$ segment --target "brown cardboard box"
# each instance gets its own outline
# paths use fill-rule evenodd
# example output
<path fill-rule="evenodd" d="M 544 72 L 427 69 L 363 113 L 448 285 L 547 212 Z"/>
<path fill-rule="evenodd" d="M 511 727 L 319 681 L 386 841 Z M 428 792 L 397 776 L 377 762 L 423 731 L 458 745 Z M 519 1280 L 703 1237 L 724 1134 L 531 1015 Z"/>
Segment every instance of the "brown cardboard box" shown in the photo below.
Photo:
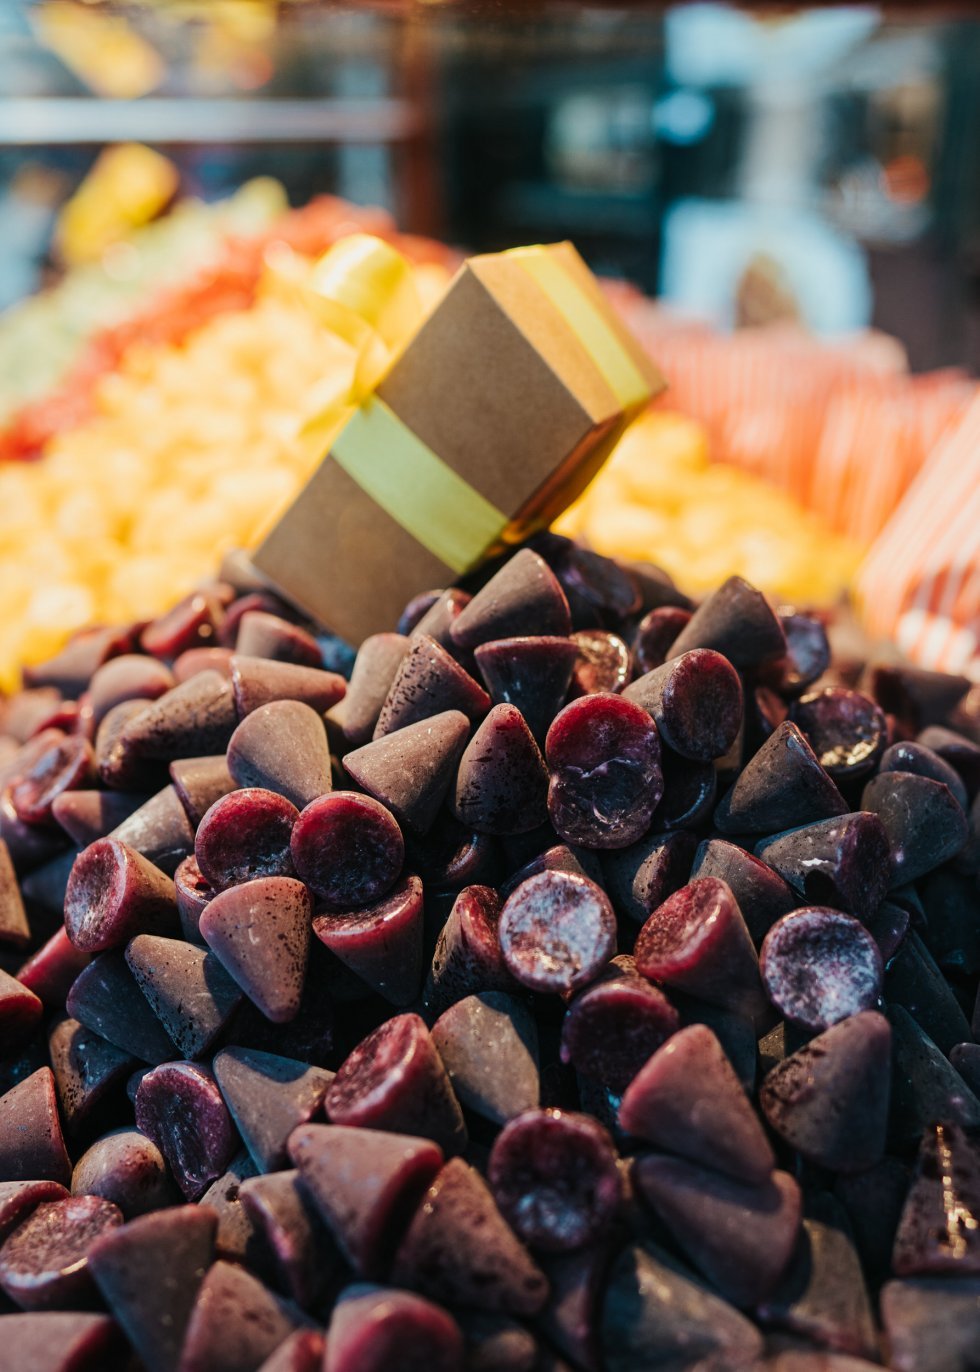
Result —
<path fill-rule="evenodd" d="M 459 270 L 446 295 L 394 362 L 374 396 L 349 423 L 299 496 L 254 554 L 255 566 L 305 612 L 356 645 L 371 633 L 392 627 L 405 603 L 419 591 L 448 585 L 497 549 L 549 523 L 591 480 L 627 422 L 664 386 L 658 370 L 612 313 L 590 272 L 569 243 L 472 258 Z M 354 455 L 358 477 L 352 476 L 348 450 Z"/>

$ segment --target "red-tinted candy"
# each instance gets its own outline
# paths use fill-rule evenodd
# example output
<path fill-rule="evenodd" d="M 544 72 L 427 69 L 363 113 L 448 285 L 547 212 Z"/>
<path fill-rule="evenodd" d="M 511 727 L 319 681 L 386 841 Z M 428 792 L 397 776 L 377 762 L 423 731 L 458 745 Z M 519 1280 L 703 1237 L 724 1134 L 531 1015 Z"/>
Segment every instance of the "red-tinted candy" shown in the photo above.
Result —
<path fill-rule="evenodd" d="M 370 797 L 342 791 L 320 797 L 305 808 L 296 822 L 291 841 L 292 858 L 297 873 L 315 893 L 330 904 L 342 909 L 367 905 L 384 895 L 399 877 L 404 860 L 404 842 L 400 829 L 390 812 Z"/>
<path fill-rule="evenodd" d="M 760 949 L 760 970 L 768 997 L 786 1019 L 816 1033 L 860 1011 L 874 1008 L 882 991 L 883 963 L 875 939 L 858 921 L 839 911 L 824 907 L 809 907 L 789 913 L 772 926 Z"/>
<path fill-rule="evenodd" d="M 536 991 L 570 993 L 590 983 L 615 953 L 616 927 L 614 911 L 603 891 L 594 882 L 573 873 L 549 870 L 527 879 L 509 896 L 501 912 L 499 928 L 500 945 L 506 967 L 517 981 Z"/>
<path fill-rule="evenodd" d="M 259 787 L 233 791 L 214 803 L 202 818 L 195 840 L 195 856 L 202 875 L 217 890 L 259 878 L 292 875 L 290 844 L 299 813 L 294 805 L 282 796 Z"/>

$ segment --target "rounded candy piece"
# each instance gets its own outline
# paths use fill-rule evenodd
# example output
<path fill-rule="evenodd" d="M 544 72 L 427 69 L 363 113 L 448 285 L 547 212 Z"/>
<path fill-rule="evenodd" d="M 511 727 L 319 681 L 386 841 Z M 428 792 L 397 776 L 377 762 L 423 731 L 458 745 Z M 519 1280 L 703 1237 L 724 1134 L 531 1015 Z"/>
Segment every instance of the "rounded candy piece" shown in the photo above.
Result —
<path fill-rule="evenodd" d="M 570 993 L 590 983 L 615 953 L 616 927 L 614 911 L 601 888 L 584 876 L 551 869 L 531 877 L 516 888 L 504 904 L 499 923 L 500 946 L 507 969 L 518 981 L 536 991 Z"/>
<path fill-rule="evenodd" d="M 858 1012 L 874 1008 L 881 993 L 883 973 L 882 957 L 873 937 L 858 920 L 828 907 L 806 907 L 784 916 L 772 926 L 760 949 L 760 970 L 768 997 L 786 1019 L 816 1033 Z"/>
<path fill-rule="evenodd" d="M 233 791 L 216 801 L 203 816 L 195 840 L 195 855 L 201 874 L 217 890 L 262 877 L 292 875 L 290 840 L 300 812 L 283 796 L 263 788 L 253 787 Z"/>
<path fill-rule="evenodd" d="M 100 1236 L 123 1223 L 123 1215 L 114 1204 L 97 1196 L 74 1196 L 42 1204 L 7 1239 L 0 1250 L 0 1288 L 24 1310 L 85 1307 L 92 1303 L 92 1283 L 87 1263 L 88 1251 Z"/>
<path fill-rule="evenodd" d="M 385 807 L 370 797 L 340 790 L 320 797 L 305 808 L 298 818 L 292 835 L 291 852 L 296 872 L 317 895 L 341 910 L 367 905 L 383 896 L 395 884 L 404 864 L 404 840 L 397 822 Z"/>

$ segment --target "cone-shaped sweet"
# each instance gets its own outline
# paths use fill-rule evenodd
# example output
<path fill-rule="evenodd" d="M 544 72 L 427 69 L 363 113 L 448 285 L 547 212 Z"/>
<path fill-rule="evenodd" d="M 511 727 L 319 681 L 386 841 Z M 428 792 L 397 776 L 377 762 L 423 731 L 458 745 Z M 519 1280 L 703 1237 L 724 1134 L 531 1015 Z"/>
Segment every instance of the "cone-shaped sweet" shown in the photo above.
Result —
<path fill-rule="evenodd" d="M 0 1254 L 0 1288 L 23 1310 L 91 1308 L 95 1291 L 87 1264 L 88 1251 L 103 1233 L 123 1224 L 123 1216 L 114 1204 L 96 1196 L 70 1196 L 64 1199 L 40 1205 L 7 1239 Z"/>
<path fill-rule="evenodd" d="M 0 1243 L 40 1204 L 63 1199 L 69 1194 L 65 1187 L 55 1181 L 33 1180 L 0 1182 Z"/>
<path fill-rule="evenodd" d="M 304 702 L 321 715 L 345 697 L 346 683 L 341 675 L 316 668 L 236 653 L 231 660 L 231 680 L 238 717 L 243 718 L 264 705 L 277 700 L 292 700 Z"/>
<path fill-rule="evenodd" d="M 686 1159 L 718 1170 L 748 1184 L 761 1184 L 768 1178 L 775 1164 L 774 1154 L 758 1118 L 716 1036 L 706 1025 L 694 1024 L 672 1036 L 649 1060 L 625 1091 L 619 1111 L 619 1122 L 626 1131 Z"/>
<path fill-rule="evenodd" d="M 955 994 L 924 943 L 914 931 L 909 931 L 890 963 L 885 979 L 884 992 L 890 1005 L 899 1005 L 905 1008 L 943 1053 L 948 1055 L 956 1044 L 967 1041 L 970 1037 L 970 1025 Z"/>
<path fill-rule="evenodd" d="M 452 804 L 453 812 L 462 823 L 479 832 L 501 835 L 526 833 L 544 823 L 547 818 L 548 771 L 539 749 L 519 710 L 514 705 L 502 704 L 494 707 L 480 725 L 461 757 Z"/>
<path fill-rule="evenodd" d="M 378 1286 L 354 1285 L 343 1292 L 334 1308 L 328 1330 L 324 1372 L 388 1372 L 396 1366 L 403 1372 L 460 1372 L 463 1367 L 463 1337 L 455 1320 L 444 1309 L 413 1293 Z"/>
<path fill-rule="evenodd" d="M 540 1084 L 538 1062 L 538 1035 L 534 1017 L 524 1004 L 506 993 L 490 991 L 464 998 L 444 1012 L 433 1027 L 432 1038 L 446 1068 L 455 1093 L 462 1104 L 496 1125 L 540 1104 Z"/>
<path fill-rule="evenodd" d="M 454 646 L 450 631 L 453 623 L 472 598 L 468 592 L 454 587 L 440 592 L 428 593 L 434 597 L 408 629 L 404 626 L 411 606 L 407 606 L 399 622 L 399 629 L 409 633 L 420 632 L 427 634 L 452 651 Z M 422 600 L 416 597 L 416 602 L 421 606 Z"/>
<path fill-rule="evenodd" d="M 205 1054 L 231 1019 L 242 1000 L 242 991 L 213 953 L 196 945 L 176 939 L 165 939 L 150 935 L 141 935 L 131 941 L 126 950 L 126 962 L 151 1007 L 184 1057 L 195 1058 Z"/>
<path fill-rule="evenodd" d="M 310 706 L 298 701 L 274 701 L 253 711 L 238 725 L 228 745 L 227 760 L 230 772 L 239 787 L 260 787 L 284 796 L 300 809 L 332 788 L 331 767 L 326 731 L 322 718 Z"/>
<path fill-rule="evenodd" d="M 738 736 L 743 714 L 743 694 L 739 676 L 727 658 L 709 649 L 697 649 L 666 662 L 625 687 L 624 696 L 646 709 L 654 719 L 664 742 L 679 755 L 690 760 L 710 762 L 727 754 Z"/>
<path fill-rule="evenodd" d="M 79 1158 L 72 1175 L 72 1195 L 98 1195 L 118 1206 L 127 1220 L 175 1204 L 178 1198 L 168 1173 L 165 1159 L 155 1144 L 135 1128 L 121 1127 L 99 1138 Z"/>
<path fill-rule="evenodd" d="M 477 1172 L 460 1159 L 453 1159 L 441 1169 L 426 1193 L 398 1249 L 392 1271 L 392 1281 L 443 1303 L 517 1315 L 532 1315 L 541 1309 L 548 1296 L 547 1280 L 501 1216 L 489 1188 Z"/>
<path fill-rule="evenodd" d="M 792 889 L 777 872 L 741 847 L 722 839 L 710 839 L 701 843 L 696 852 L 690 874 L 691 878 L 714 877 L 725 882 L 734 895 L 754 941 L 759 944 L 775 921 L 796 907 L 798 900 Z"/>
<path fill-rule="evenodd" d="M 87 686 L 94 722 L 97 726 L 111 709 L 122 702 L 132 700 L 154 700 L 176 685 L 173 671 L 163 663 L 141 654 L 125 653 L 98 667 Z"/>
<path fill-rule="evenodd" d="M 602 1308 L 600 1339 L 605 1368 L 610 1372 L 634 1372 L 638 1368 L 667 1368 L 694 1367 L 701 1358 L 706 1366 L 752 1369 L 763 1354 L 763 1338 L 757 1328 L 722 1299 L 680 1273 L 677 1264 L 665 1255 L 663 1260 L 645 1247 L 626 1247 L 612 1266 Z"/>
<path fill-rule="evenodd" d="M 226 970 L 267 1018 L 278 1024 L 294 1018 L 299 1010 L 309 953 L 311 910 L 310 894 L 304 884 L 290 877 L 263 877 L 231 887 L 215 896 L 201 913 L 200 933 Z"/>
<path fill-rule="evenodd" d="M 22 895 L 28 906 L 35 905 L 58 915 L 62 914 L 67 886 L 77 853 L 76 849 L 69 849 L 23 876 L 21 883 Z"/>
<path fill-rule="evenodd" d="M 691 864 L 697 841 L 693 835 L 683 830 L 666 833 L 652 833 L 624 849 L 603 851 L 602 856 L 602 873 L 607 891 L 618 913 L 642 924 L 652 912 L 694 875 L 702 875 L 691 871 Z"/>
<path fill-rule="evenodd" d="M 253 1372 L 297 1329 L 307 1322 L 295 1308 L 279 1298 L 246 1270 L 219 1260 L 208 1271 L 200 1287 L 189 1321 L 179 1366 L 181 1372 Z"/>
<path fill-rule="evenodd" d="M 598 1309 L 612 1258 L 620 1244 L 610 1244 L 608 1233 L 597 1242 L 571 1252 L 537 1254 L 549 1284 L 549 1300 L 534 1322 L 545 1338 L 574 1366 L 595 1372 L 600 1368 Z M 527 1362 L 529 1372 L 538 1366 L 532 1355 Z"/>
<path fill-rule="evenodd" d="M 980 1344 L 980 1279 L 950 1281 L 946 1276 L 890 1281 L 883 1287 L 880 1298 L 882 1318 L 891 1366 L 899 1372 L 970 1372 L 976 1364 L 976 1351 Z"/>
<path fill-rule="evenodd" d="M 59 1117 L 55 1079 L 50 1068 L 41 1067 L 0 1097 L 0 1181 L 51 1180 L 66 1186 L 70 1180 L 71 1166 L 66 1150 Z"/>
<path fill-rule="evenodd" d="M 28 688 L 53 687 L 65 697 L 76 699 L 86 688 L 91 678 L 102 665 L 116 654 L 123 653 L 132 645 L 133 631 L 122 628 L 101 627 L 83 630 L 73 635 L 64 648 L 46 661 L 23 669 L 23 685 Z"/>
<path fill-rule="evenodd" d="M 124 726 L 122 738 L 126 747 L 139 757 L 165 761 L 194 756 L 212 755 L 225 749 L 237 723 L 235 700 L 231 683 L 216 671 L 204 671 L 174 688 L 130 718 Z"/>
<path fill-rule="evenodd" d="M 243 1150 L 232 1159 L 227 1170 L 208 1187 L 199 1199 L 198 1204 L 213 1209 L 218 1217 L 218 1224 L 215 1248 L 217 1257 L 244 1264 L 264 1277 L 271 1271 L 271 1261 L 263 1237 L 251 1220 L 240 1200 L 240 1189 L 243 1181 L 258 1174 L 248 1151 Z"/>
<path fill-rule="evenodd" d="M 459 710 L 473 720 L 483 717 L 490 707 L 490 697 L 439 643 L 425 635 L 415 634 L 399 666 L 381 710 L 373 735 L 375 739 L 442 712 Z"/>
<path fill-rule="evenodd" d="M 30 942 L 30 930 L 15 870 L 7 844 L 0 838 L 0 943 L 22 948 Z M 100 793 L 75 792 L 76 795 Z"/>
<path fill-rule="evenodd" d="M 451 631 L 456 646 L 472 649 L 489 641 L 521 635 L 567 636 L 571 629 L 571 618 L 566 598 L 559 582 L 542 557 L 525 547 L 512 556 L 475 596 L 454 622 Z"/>
<path fill-rule="evenodd" d="M 3 1055 L 8 1056 L 30 1039 L 40 1023 L 43 1011 L 42 1002 L 32 991 L 0 968 L 0 1042 L 3 1046 Z"/>
<path fill-rule="evenodd" d="M 85 847 L 99 838 L 106 836 L 143 805 L 147 798 L 138 793 L 95 790 L 64 791 L 52 803 L 52 815 L 71 840 L 79 847 Z M 6 889 L 0 883 L 0 890 Z M 0 914 L 0 928 L 3 921 Z"/>
<path fill-rule="evenodd" d="M 403 1014 L 388 1020 L 366 1037 L 346 1058 L 328 1090 L 325 1103 L 328 1118 L 334 1123 L 433 1138 L 447 1154 L 461 1152 L 466 1143 L 466 1131 L 459 1104 L 427 1027 L 417 1014 Z"/>
<path fill-rule="evenodd" d="M 358 650 L 347 691 L 341 702 L 330 713 L 330 719 L 339 725 L 347 748 L 357 748 L 371 740 L 383 706 L 409 645 L 409 638 L 399 633 L 382 633 L 366 637 Z"/>
<path fill-rule="evenodd" d="M 315 1309 L 328 1294 L 344 1264 L 330 1232 L 302 1184 L 297 1170 L 286 1170 L 246 1179 L 242 1184 L 240 1196 L 246 1211 L 261 1234 L 275 1264 L 278 1288 L 283 1291 L 303 1309 Z"/>
<path fill-rule="evenodd" d="M 893 1249 L 892 1270 L 898 1276 L 947 1272 L 974 1275 L 980 1272 L 980 1148 L 956 1125 L 935 1124 L 926 1131 L 920 1150 L 916 1177 L 906 1199 Z"/>
<path fill-rule="evenodd" d="M 733 665 L 741 670 L 755 667 L 764 662 L 784 657 L 786 653 L 786 638 L 778 617 L 763 594 L 740 577 L 732 576 L 702 602 L 670 648 L 669 654 L 672 659 L 696 648 L 711 648 L 728 658 Z"/>
<path fill-rule="evenodd" d="M 875 914 L 890 884 L 890 856 L 887 836 L 878 816 L 862 811 L 824 820 L 776 834 L 756 845 L 755 854 L 775 870 L 808 904 L 831 905 L 865 922 Z"/>
<path fill-rule="evenodd" d="M 100 1100 L 115 1086 L 123 1082 L 137 1065 L 137 1059 L 110 1044 L 76 1020 L 65 1015 L 51 1027 L 48 1038 L 48 1050 L 65 1124 L 70 1133 L 76 1132 Z"/>
<path fill-rule="evenodd" d="M 173 1057 L 176 1051 L 174 1044 L 150 1006 L 120 952 L 101 954 L 79 973 L 69 991 L 66 1003 L 68 1013 L 117 1047 L 133 1054 L 145 1062 L 155 1064 Z"/>
<path fill-rule="evenodd" d="M 417 834 L 426 834 L 432 826 L 452 782 L 469 733 L 469 719 L 458 710 L 448 710 L 399 729 L 346 754 L 343 761 L 344 767 L 360 788 L 386 806 L 402 824 Z"/>
<path fill-rule="evenodd" d="M 122 842 L 172 877 L 179 863 L 194 850 L 194 831 L 173 785 L 164 788 L 133 812 L 111 831 L 109 838 Z"/>
<path fill-rule="evenodd" d="M 764 1324 L 791 1331 L 823 1347 L 868 1358 L 878 1358 L 878 1337 L 861 1263 L 851 1237 L 847 1214 L 831 1194 L 817 1191 L 807 1196 L 800 1243 L 781 1283 L 756 1313 Z M 871 1363 L 845 1361 L 840 1368 L 834 1362 L 815 1372 L 869 1372 Z M 778 1360 L 773 1372 L 807 1372 L 807 1367 L 785 1367 Z"/>
<path fill-rule="evenodd" d="M 917 741 L 955 769 L 961 778 L 969 795 L 975 795 L 980 786 L 980 745 L 966 738 L 963 734 L 941 726 L 928 726 L 919 734 Z"/>
<path fill-rule="evenodd" d="M 722 832 L 768 834 L 797 825 L 804 825 L 846 813 L 847 803 L 818 761 L 811 747 L 795 724 L 787 720 L 782 723 L 748 762 L 735 783 L 716 809 L 715 824 Z"/>
<path fill-rule="evenodd" d="M 572 639 L 552 636 L 527 636 L 501 639 L 483 644 L 474 651 L 477 665 L 495 705 L 510 704 L 519 709 L 536 741 L 542 745 L 552 721 L 565 701 L 578 657 L 578 646 Z"/>
<path fill-rule="evenodd" d="M 427 1014 L 433 1019 L 455 1001 L 470 993 L 486 990 L 513 991 L 517 984 L 504 963 L 498 932 L 501 899 L 492 887 L 474 885 L 465 887 L 458 895 L 439 937 L 423 996 Z"/>
<path fill-rule="evenodd" d="M 184 1338 L 201 1282 L 213 1260 L 217 1215 L 209 1207 L 184 1205 L 144 1215 L 100 1238 L 89 1253 L 89 1269 L 111 1312 L 149 1372 L 177 1372 Z"/>
<path fill-rule="evenodd" d="M 561 1061 L 572 1064 L 580 1073 L 620 1095 L 651 1056 L 680 1026 L 680 1016 L 663 992 L 637 973 L 632 957 L 616 957 L 600 976 L 571 1002 L 562 1024 L 561 1043 Z"/>
<path fill-rule="evenodd" d="M 314 1201 L 356 1273 L 373 1278 L 385 1273 L 403 1226 L 442 1166 L 442 1152 L 431 1140 L 371 1130 L 330 1125 L 302 1125 L 290 1135 L 288 1151 Z"/>
<path fill-rule="evenodd" d="M 395 1006 L 406 1006 L 414 1001 L 420 990 L 423 966 L 424 909 L 422 881 L 411 874 L 399 882 L 393 890 L 368 907 L 347 913 L 324 913 L 313 919 L 313 932 L 321 942 L 375 991 Z"/>
<path fill-rule="evenodd" d="M 661 1217 L 691 1261 L 727 1299 L 740 1306 L 753 1306 L 774 1291 L 792 1256 L 800 1226 L 803 1203 L 798 1185 L 788 1173 L 776 1171 L 762 1184 L 749 1185 L 678 1159 L 650 1155 L 637 1159 L 632 1172 L 636 1186 Z"/>
<path fill-rule="evenodd" d="M 321 1109 L 326 1092 L 334 1076 L 332 1072 L 306 1063 L 251 1049 L 232 1047 L 217 1054 L 212 1065 L 215 1077 L 244 1142 L 260 1171 L 268 1172 L 287 1165 L 287 1141 L 294 1128 L 310 1121 Z"/>
<path fill-rule="evenodd" d="M 258 1372 L 321 1372 L 325 1348 L 324 1336 L 319 1330 L 302 1329 L 289 1336 L 270 1356 L 261 1366 Z"/>
<path fill-rule="evenodd" d="M 216 801 L 237 787 L 228 767 L 226 755 L 219 755 L 177 759 L 170 764 L 170 773 L 173 785 L 192 827 L 195 831 L 208 808 Z"/>
<path fill-rule="evenodd" d="M 46 1006 L 60 1008 L 64 1005 L 71 986 L 78 975 L 91 960 L 89 955 L 80 952 L 71 944 L 63 925 L 20 968 L 17 979 L 40 998 Z"/>
<path fill-rule="evenodd" d="M 966 815 L 948 787 L 941 782 L 907 772 L 879 773 L 866 785 L 862 794 L 862 808 L 877 814 L 883 824 L 891 849 L 891 885 L 898 885 L 916 880 L 955 856 L 963 847 L 969 835 L 969 825 Z"/>
<path fill-rule="evenodd" d="M 970 680 L 957 674 L 931 671 L 902 664 L 898 665 L 876 665 L 872 670 L 872 694 L 884 710 L 894 715 L 913 733 L 931 724 L 943 724 L 970 688 Z"/>
<path fill-rule="evenodd" d="M 105 1314 L 59 1311 L 5 1314 L 0 1323 L 0 1372 L 92 1372 L 103 1372 L 120 1358 L 125 1359 L 124 1346 L 114 1321 Z"/>
<path fill-rule="evenodd" d="M 188 1200 L 199 1198 L 203 1190 L 224 1172 L 235 1153 L 238 1141 L 232 1120 L 212 1074 L 200 1064 L 179 1061 L 162 1064 L 144 1075 L 137 1089 L 135 1101 L 136 1126 L 156 1143 L 166 1158 L 175 1179 Z"/>
<path fill-rule="evenodd" d="M 887 1009 L 893 1036 L 892 1098 L 890 1132 L 895 1143 L 900 1146 L 917 1143 L 926 1128 L 936 1123 L 958 1124 L 970 1129 L 980 1128 L 980 1093 L 975 1093 L 929 1036 L 903 1007 L 894 1004 Z"/>
<path fill-rule="evenodd" d="M 175 892 L 172 880 L 150 861 L 117 839 L 99 839 L 76 857 L 68 884 L 65 899 L 65 927 L 74 946 L 84 952 L 97 952 L 123 945 L 139 933 L 175 933 L 178 923 Z"/>
<path fill-rule="evenodd" d="M 241 617 L 235 643 L 236 651 L 243 655 L 274 660 L 318 669 L 322 667 L 322 655 L 314 637 L 301 627 L 278 615 L 261 609 L 247 610 Z"/>
<path fill-rule="evenodd" d="M 649 918 L 641 930 L 635 946 L 636 969 L 642 975 L 753 1019 L 765 1014 L 768 1005 L 759 975 L 758 959 L 747 927 L 732 893 L 724 883 L 711 877 L 695 879 L 668 898 Z"/>
<path fill-rule="evenodd" d="M 891 1030 L 887 1020 L 875 1011 L 865 1011 L 834 1025 L 777 1065 L 766 1077 L 760 1089 L 760 1103 L 767 1120 L 776 1133 L 807 1160 L 834 1172 L 857 1173 L 876 1164 L 884 1152 L 888 1121 L 891 1063 Z"/>

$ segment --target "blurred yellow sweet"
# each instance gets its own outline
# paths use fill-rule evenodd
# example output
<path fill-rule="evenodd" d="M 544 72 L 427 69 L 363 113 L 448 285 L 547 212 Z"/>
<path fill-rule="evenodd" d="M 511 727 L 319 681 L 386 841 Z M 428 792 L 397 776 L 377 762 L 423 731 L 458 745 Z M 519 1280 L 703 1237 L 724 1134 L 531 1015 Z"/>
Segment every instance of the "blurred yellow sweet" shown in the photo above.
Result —
<path fill-rule="evenodd" d="M 650 410 L 630 428 L 597 478 L 554 527 L 560 532 L 583 539 L 601 553 L 659 563 L 686 590 L 695 595 L 706 592 L 728 575 L 738 574 L 781 599 L 802 604 L 829 604 L 849 586 L 862 553 L 858 545 L 831 533 L 821 521 L 770 484 L 732 466 L 710 463 L 706 431 L 698 422 L 668 410 Z"/>

